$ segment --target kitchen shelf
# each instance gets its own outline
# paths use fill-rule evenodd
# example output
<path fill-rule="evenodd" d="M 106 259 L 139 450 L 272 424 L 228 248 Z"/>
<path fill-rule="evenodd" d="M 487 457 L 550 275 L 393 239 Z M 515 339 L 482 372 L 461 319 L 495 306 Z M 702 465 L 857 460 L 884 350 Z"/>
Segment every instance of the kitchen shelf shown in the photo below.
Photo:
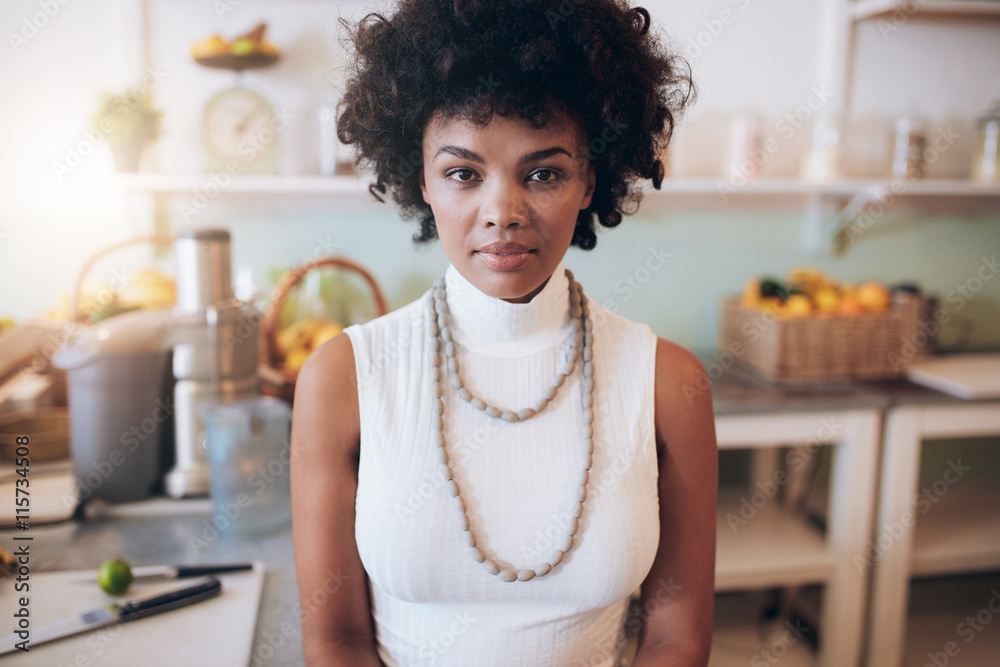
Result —
<path fill-rule="evenodd" d="M 117 174 L 116 181 L 124 191 L 139 193 L 189 193 L 218 185 L 224 193 L 241 194 L 284 194 L 369 195 L 367 183 L 352 175 L 332 176 L 234 176 L 224 185 L 217 183 L 210 174 L 140 174 Z M 811 195 L 846 198 L 873 188 L 889 189 L 893 182 L 885 179 L 844 179 L 826 182 L 814 182 L 791 178 L 750 179 L 734 191 L 721 192 L 725 182 L 718 179 L 706 178 L 668 178 L 663 181 L 659 192 L 646 183 L 642 189 L 650 198 L 706 195 L 732 197 L 800 196 Z M 900 196 L 933 197 L 989 197 L 1000 198 L 1000 184 L 986 184 L 958 179 L 901 181 Z"/>
<path fill-rule="evenodd" d="M 1000 514 L 993 512 L 982 512 L 983 508 L 995 508 L 1000 506 L 1000 488 L 982 484 L 962 483 L 952 488 L 927 510 L 926 514 L 918 515 L 915 531 L 910 574 L 916 578 L 956 573 L 1000 570 Z"/>
<path fill-rule="evenodd" d="M 935 0 L 902 2 L 898 0 L 857 0 L 849 5 L 849 10 L 852 20 L 859 21 L 886 16 L 896 11 L 900 11 L 909 16 L 994 17 L 1000 18 L 1000 3 L 990 0 Z"/>
<path fill-rule="evenodd" d="M 996 631 L 997 616 L 991 609 L 992 621 L 987 625 L 978 625 L 983 631 L 974 633 L 971 641 L 969 633 L 974 627 L 966 620 L 991 607 L 996 608 L 997 602 L 994 591 L 1000 590 L 1000 578 L 995 572 L 987 575 L 965 576 L 915 581 L 910 587 L 907 621 L 908 630 L 901 667 L 921 667 L 932 663 L 927 654 L 941 654 L 949 642 L 954 642 L 960 650 L 959 655 L 938 657 L 937 664 L 947 664 L 955 666 L 994 666 L 1000 654 L 1000 632 Z M 959 634 L 956 628 L 963 623 L 965 629 Z"/>
<path fill-rule="evenodd" d="M 734 532 L 727 518 L 729 514 L 740 517 L 740 498 L 752 496 L 753 490 L 722 488 L 719 494 L 717 514 L 717 553 L 715 586 L 717 591 L 747 589 L 775 586 L 789 586 L 828 582 L 833 572 L 834 556 L 821 532 L 783 507 L 777 498 L 772 498 Z"/>

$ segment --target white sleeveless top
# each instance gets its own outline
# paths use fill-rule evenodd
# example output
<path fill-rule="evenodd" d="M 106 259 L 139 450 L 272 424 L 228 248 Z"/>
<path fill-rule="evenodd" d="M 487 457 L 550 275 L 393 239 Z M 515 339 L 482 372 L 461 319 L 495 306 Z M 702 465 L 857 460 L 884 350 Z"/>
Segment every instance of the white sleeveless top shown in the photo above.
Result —
<path fill-rule="evenodd" d="M 387 667 L 435 665 L 461 667 L 618 667 L 622 660 L 627 605 L 652 567 L 659 539 L 658 475 L 653 410 L 656 337 L 647 325 L 628 321 L 588 299 L 594 334 L 594 461 L 574 547 L 550 573 L 526 582 L 504 582 L 476 563 L 462 538 L 461 515 L 446 487 L 438 452 L 431 446 L 433 385 L 429 324 L 430 289 L 421 298 L 385 316 L 346 328 L 356 359 L 361 430 L 355 529 L 359 556 L 368 575 L 378 654 Z M 524 422 L 508 423 L 490 417 L 460 399 L 445 379 L 445 444 L 479 547 L 502 568 L 528 569 L 549 560 L 565 530 L 582 466 L 581 362 L 543 412 Z M 515 410 L 533 405 L 549 385 L 573 334 L 567 281 L 562 261 L 542 289 L 529 303 L 513 304 L 479 291 L 450 264 L 444 273 L 459 372 L 470 391 L 491 404 Z"/>

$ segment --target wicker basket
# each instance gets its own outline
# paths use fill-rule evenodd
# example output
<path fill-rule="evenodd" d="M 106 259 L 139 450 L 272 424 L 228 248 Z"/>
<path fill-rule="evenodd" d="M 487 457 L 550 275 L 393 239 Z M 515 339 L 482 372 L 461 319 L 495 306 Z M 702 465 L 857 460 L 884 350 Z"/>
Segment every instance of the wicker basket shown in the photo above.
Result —
<path fill-rule="evenodd" d="M 837 381 L 868 380 L 899 378 L 904 374 L 912 355 L 907 347 L 916 333 L 921 304 L 919 299 L 904 292 L 897 292 L 893 306 L 884 312 L 849 315 L 821 315 L 802 317 L 778 317 L 741 305 L 738 297 L 728 297 L 723 301 L 719 345 L 720 353 L 733 355 L 734 361 L 775 382 L 797 384 Z"/>
<path fill-rule="evenodd" d="M 336 256 L 329 256 L 310 260 L 282 275 L 273 291 L 269 307 L 261 325 L 259 340 L 259 361 L 258 375 L 267 383 L 263 389 L 265 394 L 285 399 L 291 404 L 294 396 L 294 388 L 298 373 L 279 366 L 280 356 L 276 346 L 277 327 L 285 301 L 290 293 L 311 270 L 323 267 L 334 267 L 351 271 L 360 275 L 368 284 L 371 290 L 377 317 L 388 313 L 387 302 L 379 285 L 370 272 L 359 264 L 345 258 Z"/>

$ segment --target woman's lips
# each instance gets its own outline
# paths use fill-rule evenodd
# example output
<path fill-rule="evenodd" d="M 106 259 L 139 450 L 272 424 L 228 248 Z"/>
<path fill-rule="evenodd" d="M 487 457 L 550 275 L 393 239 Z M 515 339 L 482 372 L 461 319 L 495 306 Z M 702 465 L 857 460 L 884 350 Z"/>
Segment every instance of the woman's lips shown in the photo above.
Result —
<path fill-rule="evenodd" d="M 480 251 L 475 253 L 493 268 L 502 271 L 514 270 L 525 264 L 532 255 L 531 251 L 527 252 L 508 254 L 491 253 Z"/>

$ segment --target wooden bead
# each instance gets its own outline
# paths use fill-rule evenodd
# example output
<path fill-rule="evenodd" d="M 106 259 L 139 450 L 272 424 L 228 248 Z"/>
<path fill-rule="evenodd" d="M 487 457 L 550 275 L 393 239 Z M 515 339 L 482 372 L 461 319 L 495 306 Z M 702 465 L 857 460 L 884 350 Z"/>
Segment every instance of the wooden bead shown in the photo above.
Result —
<path fill-rule="evenodd" d="M 443 415 L 444 409 L 444 402 L 439 398 L 435 398 L 433 402 L 433 407 L 435 414 L 439 416 Z"/>
<path fill-rule="evenodd" d="M 562 386 L 566 379 L 567 375 L 559 371 L 553 381 L 553 387 L 557 388 Z"/>
<path fill-rule="evenodd" d="M 500 580 L 506 582 L 512 582 L 518 579 L 518 575 L 513 570 L 509 569 L 504 569 L 497 575 Z"/>
<path fill-rule="evenodd" d="M 533 408 L 536 413 L 540 412 L 545 409 L 549 402 L 549 399 L 543 398 L 537 401 Z"/>
<path fill-rule="evenodd" d="M 500 409 L 494 406 L 487 406 L 485 411 L 487 415 L 493 418 L 499 418 L 502 413 Z"/>
<path fill-rule="evenodd" d="M 459 495 L 455 495 L 455 504 L 459 512 L 465 513 L 466 509 L 464 501 Z"/>
<path fill-rule="evenodd" d="M 550 559 L 552 567 L 556 567 L 562 560 L 565 554 L 562 550 L 557 550 Z"/>
<path fill-rule="evenodd" d="M 544 395 L 546 399 L 550 401 L 554 399 L 558 392 L 558 385 L 553 385 L 549 387 Z"/>
<path fill-rule="evenodd" d="M 588 470 L 582 470 L 580 476 L 580 485 L 584 486 L 588 484 L 589 480 L 590 474 Z"/>
<path fill-rule="evenodd" d="M 470 525 L 469 521 L 468 516 L 463 513 L 461 516 L 460 526 L 463 531 L 470 531 Z"/>
<path fill-rule="evenodd" d="M 583 468 L 588 471 L 592 468 L 593 462 L 593 457 L 592 453 L 587 453 L 584 458 L 584 464 Z"/>
<path fill-rule="evenodd" d="M 453 357 L 447 359 L 447 367 L 450 373 L 457 373 L 458 371 L 457 360 Z"/>
<path fill-rule="evenodd" d="M 484 563 L 485 557 L 481 549 L 477 547 L 471 548 L 473 560 L 478 563 Z"/>
<path fill-rule="evenodd" d="M 500 569 L 496 563 L 496 562 L 491 559 L 487 559 L 482 563 L 487 572 L 493 575 L 497 575 L 499 573 Z"/>
<path fill-rule="evenodd" d="M 590 394 L 585 394 L 582 400 L 582 404 L 584 408 L 592 407 L 592 398 Z"/>
<path fill-rule="evenodd" d="M 441 332 L 441 338 L 446 342 L 452 342 L 453 338 L 450 328 L 444 328 Z"/>
<path fill-rule="evenodd" d="M 530 580 L 534 578 L 536 574 L 534 570 L 530 569 L 521 569 L 517 574 L 517 580 L 522 582 Z"/>
<path fill-rule="evenodd" d="M 435 367 L 440 367 L 442 362 L 442 358 L 440 354 L 435 353 L 432 358 L 432 362 Z"/>
<path fill-rule="evenodd" d="M 586 499 L 587 495 L 587 490 L 586 486 L 581 485 L 578 489 L 577 494 L 577 500 L 582 503 Z"/>
<path fill-rule="evenodd" d="M 467 402 L 471 401 L 473 397 L 469 391 L 465 387 L 461 387 L 458 391 L 458 396 L 463 400 Z"/>
<path fill-rule="evenodd" d="M 439 398 L 443 396 L 443 389 L 440 384 L 435 384 L 434 387 L 433 393 L 436 398 Z"/>
<path fill-rule="evenodd" d="M 444 466 L 445 470 L 445 479 L 449 481 L 454 480 L 454 476 L 452 468 L 446 462 Z"/>
<path fill-rule="evenodd" d="M 479 410 L 485 410 L 487 406 L 484 401 L 477 397 L 473 397 L 470 403 L 473 407 Z"/>
<path fill-rule="evenodd" d="M 530 418 L 536 414 L 535 410 L 531 408 L 524 408 L 519 410 L 517 414 L 519 420 L 524 421 Z"/>
<path fill-rule="evenodd" d="M 451 376 L 450 380 L 450 384 L 457 390 L 463 388 L 462 381 L 460 377 L 456 373 Z"/>
<path fill-rule="evenodd" d="M 583 372 L 584 378 L 593 378 L 593 361 L 585 361 L 583 367 Z"/>
<path fill-rule="evenodd" d="M 448 357 L 454 357 L 456 353 L 456 348 L 454 342 L 448 341 L 445 345 L 445 352 Z"/>
<path fill-rule="evenodd" d="M 567 525 L 567 531 L 569 535 L 574 537 L 579 527 L 579 518 L 572 518 Z"/>
<path fill-rule="evenodd" d="M 581 502 L 577 501 L 572 505 L 571 510 L 571 516 L 574 518 L 579 518 L 582 514 L 583 506 Z"/>
<path fill-rule="evenodd" d="M 463 532 L 466 545 L 473 548 L 477 546 L 475 536 L 469 529 Z"/>
<path fill-rule="evenodd" d="M 570 551 L 574 542 L 574 537 L 571 535 L 567 535 L 562 539 L 560 543 L 559 550 L 565 553 Z"/>
<path fill-rule="evenodd" d="M 447 487 L 450 494 L 454 497 L 460 499 L 459 494 L 459 488 L 457 482 L 453 479 L 448 481 Z"/>
<path fill-rule="evenodd" d="M 501 419 L 507 422 L 515 422 L 519 421 L 518 414 L 510 410 L 503 410 L 500 415 Z"/>
<path fill-rule="evenodd" d="M 593 413 L 592 408 L 586 408 L 583 412 L 583 422 L 588 425 L 592 425 L 593 421 Z"/>
<path fill-rule="evenodd" d="M 587 439 L 592 439 L 594 432 L 594 430 L 592 425 L 589 424 L 584 427 L 583 431 L 584 435 Z"/>
<path fill-rule="evenodd" d="M 546 575 L 552 568 L 551 564 L 546 562 L 536 566 L 534 569 L 535 575 L 539 577 Z"/>

